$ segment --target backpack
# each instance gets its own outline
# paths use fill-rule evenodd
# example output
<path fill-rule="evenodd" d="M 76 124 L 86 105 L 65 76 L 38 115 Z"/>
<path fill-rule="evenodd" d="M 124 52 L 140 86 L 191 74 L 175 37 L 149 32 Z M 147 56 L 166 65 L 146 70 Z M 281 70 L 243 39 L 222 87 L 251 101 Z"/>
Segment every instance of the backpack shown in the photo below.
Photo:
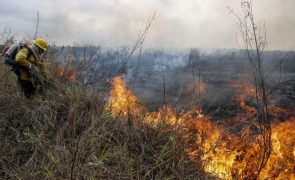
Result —
<path fill-rule="evenodd" d="M 6 48 L 6 53 L 4 50 L 4 56 L 3 61 L 4 63 L 12 68 L 11 70 L 14 71 L 17 76 L 21 75 L 20 74 L 20 69 L 24 70 L 28 70 L 26 68 L 18 64 L 15 59 L 18 52 L 23 48 L 27 48 L 28 50 L 28 57 L 29 57 L 33 54 L 31 49 L 24 43 L 19 43 L 19 44 L 4 48 L 5 50 Z"/>

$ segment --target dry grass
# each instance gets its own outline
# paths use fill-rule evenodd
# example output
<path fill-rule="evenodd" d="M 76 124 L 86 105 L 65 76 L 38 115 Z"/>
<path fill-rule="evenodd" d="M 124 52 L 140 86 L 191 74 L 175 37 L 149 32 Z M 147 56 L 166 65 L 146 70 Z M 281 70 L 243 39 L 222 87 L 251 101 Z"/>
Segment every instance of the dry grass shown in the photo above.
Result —
<path fill-rule="evenodd" d="M 5 65 L 0 64 L 0 104 L 0 179 L 195 179 L 204 178 L 199 174 L 195 174 L 196 162 L 188 161 L 181 139 L 181 132 L 164 130 L 166 127 L 152 128 L 145 124 L 134 127 L 127 126 L 125 121 L 112 118 L 104 109 L 105 100 L 102 94 L 94 93 L 74 83 L 63 84 L 57 77 L 56 82 L 58 89 L 48 89 L 43 96 L 37 96 L 33 101 L 27 101 L 21 93 L 16 83 L 16 77 Z"/>

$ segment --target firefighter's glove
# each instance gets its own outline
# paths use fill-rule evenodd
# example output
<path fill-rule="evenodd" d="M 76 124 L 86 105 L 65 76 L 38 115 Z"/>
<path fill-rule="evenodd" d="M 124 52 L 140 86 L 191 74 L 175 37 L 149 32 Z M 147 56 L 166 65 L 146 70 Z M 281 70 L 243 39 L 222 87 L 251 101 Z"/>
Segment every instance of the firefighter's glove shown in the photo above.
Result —
<path fill-rule="evenodd" d="M 31 72 L 37 73 L 39 71 L 37 66 L 36 66 L 32 64 L 31 65 L 29 69 L 29 72 L 33 73 Z"/>

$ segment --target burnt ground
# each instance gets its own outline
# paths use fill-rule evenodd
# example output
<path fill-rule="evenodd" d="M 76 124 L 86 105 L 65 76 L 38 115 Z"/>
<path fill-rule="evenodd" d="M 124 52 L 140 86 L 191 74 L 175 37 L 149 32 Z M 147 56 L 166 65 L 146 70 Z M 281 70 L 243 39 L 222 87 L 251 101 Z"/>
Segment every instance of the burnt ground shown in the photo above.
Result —
<path fill-rule="evenodd" d="M 205 63 L 195 66 L 193 70 L 194 77 L 192 71 L 192 67 L 187 66 L 171 69 L 165 69 L 163 79 L 163 71 L 159 70 L 154 70 L 138 73 L 135 82 L 132 77 L 128 79 L 129 87 L 132 87 L 138 97 L 144 102 L 149 105 L 152 110 L 155 110 L 163 105 L 164 101 L 164 78 L 165 80 L 165 103 L 183 109 L 189 109 L 195 106 L 201 106 L 205 114 L 209 114 L 218 120 L 233 116 L 242 111 L 239 105 L 238 99 L 240 94 L 244 93 L 245 85 L 251 87 L 251 69 L 247 65 L 247 61 L 243 63 L 238 62 L 234 63 Z M 265 70 L 266 77 L 267 91 L 271 93 L 270 97 L 270 105 L 289 109 L 295 109 L 295 69 L 291 70 L 278 69 L 270 72 L 268 66 Z M 201 80 L 205 85 L 205 92 L 199 93 L 197 85 Z M 244 86 L 238 87 L 233 87 L 232 84 L 244 84 Z M 253 104 L 250 98 L 247 102 L 249 105 Z M 194 94 L 193 91 L 193 84 L 196 86 Z M 291 79 L 293 81 L 287 81 Z"/>

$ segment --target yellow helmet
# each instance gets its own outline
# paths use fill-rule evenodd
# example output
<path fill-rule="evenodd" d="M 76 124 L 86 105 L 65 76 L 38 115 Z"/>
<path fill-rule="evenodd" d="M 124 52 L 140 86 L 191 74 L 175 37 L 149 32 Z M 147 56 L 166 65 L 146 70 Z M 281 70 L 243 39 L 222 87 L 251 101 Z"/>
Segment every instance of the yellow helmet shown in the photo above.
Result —
<path fill-rule="evenodd" d="M 37 37 L 34 41 L 33 40 L 34 44 L 45 51 L 47 50 L 47 43 L 44 39 L 38 38 Z"/>

